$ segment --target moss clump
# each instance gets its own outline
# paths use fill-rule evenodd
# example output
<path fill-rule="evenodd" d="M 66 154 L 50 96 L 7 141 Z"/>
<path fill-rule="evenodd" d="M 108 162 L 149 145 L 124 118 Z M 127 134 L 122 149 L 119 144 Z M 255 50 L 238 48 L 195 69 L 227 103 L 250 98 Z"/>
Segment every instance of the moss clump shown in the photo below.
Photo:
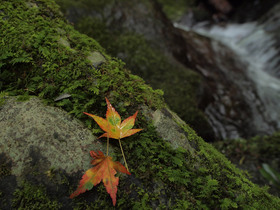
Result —
<path fill-rule="evenodd" d="M 35 186 L 25 182 L 16 190 L 15 189 L 14 196 L 12 207 L 16 208 L 17 209 L 29 209 L 33 210 L 42 209 L 59 209 L 62 207 L 61 206 L 58 202 L 53 200 L 53 199 L 48 198 L 46 192 L 42 186 Z"/>
<path fill-rule="evenodd" d="M 263 161 L 267 160 L 266 161 L 274 159 L 279 157 L 280 139 L 280 133 L 279 131 L 272 134 L 274 135 L 268 136 L 257 136 L 246 140 L 244 139 L 235 139 L 218 142 L 214 144 L 216 148 L 220 150 L 224 150 L 223 152 L 228 158 L 232 157 L 240 160 L 244 155 L 253 157 L 254 159 L 258 159 Z"/>
<path fill-rule="evenodd" d="M 279 131 L 270 136 L 257 136 L 246 140 L 244 139 L 235 139 L 217 142 L 214 145 L 218 150 L 225 154 L 227 158 L 228 158 L 240 168 L 248 170 L 251 180 L 261 185 L 269 185 L 271 188 L 268 190 L 272 193 L 276 195 L 280 195 L 280 191 L 278 186 L 271 183 L 262 176 L 260 172 L 260 169 L 263 163 L 267 163 L 274 169 L 279 172 L 280 170 L 279 159 L 280 137 L 280 133 Z"/>
<path fill-rule="evenodd" d="M 5 104 L 6 97 L 8 96 L 8 93 L 3 91 L 4 92 L 0 92 L 0 107 Z"/>
<path fill-rule="evenodd" d="M 28 101 L 30 99 L 30 95 L 26 92 L 24 95 L 20 95 L 17 97 L 17 101 Z"/>
<path fill-rule="evenodd" d="M 7 164 L 0 164 L 0 178 L 4 178 L 3 177 L 11 175 L 11 171 L 10 167 L 7 166 Z"/>
<path fill-rule="evenodd" d="M 170 20 L 175 21 L 176 21 L 180 18 L 181 18 L 183 14 L 185 14 L 190 7 L 194 6 L 195 2 L 195 0 L 175 0 L 177 1 L 169 0 L 159 0 L 159 2 L 162 6 L 164 11 Z"/>

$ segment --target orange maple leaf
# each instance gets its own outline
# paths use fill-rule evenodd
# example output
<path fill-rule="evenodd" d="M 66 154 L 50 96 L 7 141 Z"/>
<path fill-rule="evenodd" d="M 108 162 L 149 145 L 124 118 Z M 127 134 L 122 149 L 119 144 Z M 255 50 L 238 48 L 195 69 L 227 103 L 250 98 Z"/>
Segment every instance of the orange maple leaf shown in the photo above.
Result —
<path fill-rule="evenodd" d="M 95 115 L 84 112 L 84 114 L 88 115 L 93 118 L 100 127 L 100 128 L 106 132 L 98 138 L 104 137 L 108 137 L 110 138 L 119 139 L 124 138 L 132 135 L 142 130 L 143 129 L 132 129 L 135 123 L 135 119 L 138 113 L 138 111 L 132 116 L 129 117 L 122 122 L 121 123 L 121 118 L 117 111 L 116 111 L 107 98 L 105 98 L 107 103 L 107 106 L 106 119 L 103 118 Z"/>
<path fill-rule="evenodd" d="M 78 187 L 77 190 L 70 195 L 70 198 L 73 198 L 86 191 L 92 189 L 94 185 L 95 186 L 101 182 L 101 180 L 102 180 L 107 191 L 110 195 L 112 199 L 112 200 L 114 207 L 116 203 L 116 199 L 117 187 L 119 182 L 119 178 L 114 176 L 117 170 L 118 171 L 130 175 L 130 174 L 127 170 L 120 162 L 116 162 L 112 161 L 112 157 L 108 156 L 106 156 L 100 151 L 98 151 L 98 154 L 93 151 L 90 151 L 90 155 L 94 158 L 93 159 L 91 163 L 94 167 L 86 171 L 82 178 Z"/>

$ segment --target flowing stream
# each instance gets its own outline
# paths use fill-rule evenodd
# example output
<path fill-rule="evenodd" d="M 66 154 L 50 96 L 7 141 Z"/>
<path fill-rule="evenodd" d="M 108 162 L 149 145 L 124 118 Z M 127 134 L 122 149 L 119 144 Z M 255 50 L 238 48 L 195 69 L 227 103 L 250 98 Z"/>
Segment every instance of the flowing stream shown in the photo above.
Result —
<path fill-rule="evenodd" d="M 184 31 L 187 44 L 192 45 L 198 52 L 202 60 L 194 60 L 191 55 L 187 55 L 189 62 L 196 62 L 195 67 L 203 76 L 213 97 L 207 104 L 204 110 L 217 136 L 224 139 L 229 138 L 248 137 L 261 134 L 270 134 L 280 129 L 280 33 L 280 3 L 257 22 L 250 22 L 242 24 L 229 23 L 224 25 L 211 25 L 205 22 L 197 24 L 191 27 L 174 22 L 174 26 Z M 187 35 L 192 33 L 196 35 Z"/>

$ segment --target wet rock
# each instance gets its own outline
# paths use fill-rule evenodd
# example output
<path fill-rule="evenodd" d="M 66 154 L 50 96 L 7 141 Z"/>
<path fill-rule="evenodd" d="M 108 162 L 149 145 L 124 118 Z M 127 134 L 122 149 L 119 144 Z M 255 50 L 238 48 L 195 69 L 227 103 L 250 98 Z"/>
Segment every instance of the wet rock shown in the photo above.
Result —
<path fill-rule="evenodd" d="M 192 10 L 199 10 L 198 14 L 202 12 L 210 14 L 208 16 L 204 15 L 204 19 L 200 19 L 200 21 L 207 21 L 205 20 L 216 22 L 233 22 L 244 23 L 250 21 L 255 21 L 257 20 L 266 13 L 278 3 L 278 0 L 266 0 L 268 1 L 250 0 L 245 1 L 239 0 L 198 0 L 196 6 L 193 6 Z M 199 15 L 196 14 L 194 19 L 199 20 Z"/>
<path fill-rule="evenodd" d="M 243 23 L 251 21 L 255 21 L 259 19 L 260 17 L 264 15 L 270 10 L 277 4 L 280 2 L 277 0 L 268 0 L 264 1 L 254 0 L 249 0 L 245 1 L 239 0 L 229 0 L 232 5 L 234 9 L 234 10 L 230 17 L 231 21 L 236 22 Z"/>
<path fill-rule="evenodd" d="M 265 107 L 267 105 L 261 98 L 255 82 L 251 78 L 246 70 L 248 66 L 246 62 L 239 58 L 236 53 L 217 41 L 212 40 L 194 33 L 187 32 L 183 32 L 186 42 L 188 63 L 198 70 L 203 75 L 205 88 L 204 89 L 205 100 L 201 104 L 201 108 L 203 108 L 216 134 L 222 139 L 226 138 L 251 137 L 258 134 L 270 134 L 277 129 L 277 125 L 275 128 L 275 119 L 266 114 Z"/>
<path fill-rule="evenodd" d="M 190 28 L 178 24 L 177 27 L 182 28 L 186 43 L 188 64 L 192 65 L 202 74 L 205 79 L 205 99 L 201 104 L 216 133 L 222 138 L 226 138 L 251 137 L 256 135 L 271 134 L 280 128 L 279 120 L 280 118 L 279 102 L 280 98 L 280 83 L 279 76 L 280 68 L 278 64 L 280 61 L 279 40 L 279 17 L 280 5 L 278 4 L 266 15 L 258 22 L 253 22 L 241 24 L 214 25 L 198 24 Z M 266 29 L 271 31 L 267 33 Z"/>
<path fill-rule="evenodd" d="M 209 3 L 213 5 L 218 11 L 223 13 L 225 14 L 229 14 L 227 13 L 231 12 L 232 8 L 231 4 L 226 0 L 209 0 Z"/>

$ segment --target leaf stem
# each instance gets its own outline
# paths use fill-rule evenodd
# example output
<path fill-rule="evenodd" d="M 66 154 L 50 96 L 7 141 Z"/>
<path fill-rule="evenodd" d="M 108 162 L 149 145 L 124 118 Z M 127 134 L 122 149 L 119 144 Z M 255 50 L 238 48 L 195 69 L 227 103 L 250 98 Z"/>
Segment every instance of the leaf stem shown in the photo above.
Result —
<path fill-rule="evenodd" d="M 119 143 L 123 157 L 124 158 L 125 166 L 127 169 L 127 171 L 129 171 L 128 167 L 124 153 L 122 147 L 121 142 L 119 137 L 118 141 L 119 139 Z"/>
<path fill-rule="evenodd" d="M 109 135 L 107 135 L 107 157 L 109 153 Z"/>

